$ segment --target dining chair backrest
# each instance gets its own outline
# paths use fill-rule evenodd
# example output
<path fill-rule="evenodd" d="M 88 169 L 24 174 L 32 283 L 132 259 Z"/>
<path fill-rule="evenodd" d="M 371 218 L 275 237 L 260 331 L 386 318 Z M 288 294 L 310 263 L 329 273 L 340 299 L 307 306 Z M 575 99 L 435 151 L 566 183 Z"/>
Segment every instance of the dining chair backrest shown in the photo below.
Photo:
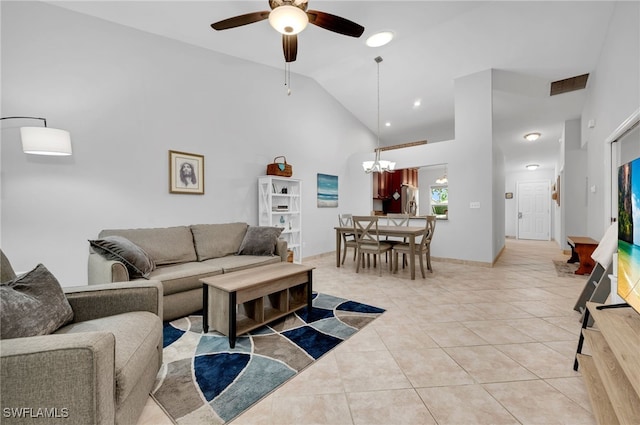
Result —
<path fill-rule="evenodd" d="M 358 244 L 379 244 L 378 223 L 378 216 L 352 216 L 353 221 L 354 231 Z"/>
<path fill-rule="evenodd" d="M 352 227 L 353 225 L 353 218 L 352 214 L 338 214 L 339 223 L 340 227 Z"/>
<path fill-rule="evenodd" d="M 388 214 L 387 215 L 387 225 L 392 226 L 408 226 L 409 222 L 410 216 L 409 214 L 402 214 L 390 213 Z"/>
<path fill-rule="evenodd" d="M 436 216 L 434 215 L 430 215 L 426 217 L 425 230 L 421 241 L 421 245 L 425 245 L 431 242 L 435 230 L 436 224 Z"/>

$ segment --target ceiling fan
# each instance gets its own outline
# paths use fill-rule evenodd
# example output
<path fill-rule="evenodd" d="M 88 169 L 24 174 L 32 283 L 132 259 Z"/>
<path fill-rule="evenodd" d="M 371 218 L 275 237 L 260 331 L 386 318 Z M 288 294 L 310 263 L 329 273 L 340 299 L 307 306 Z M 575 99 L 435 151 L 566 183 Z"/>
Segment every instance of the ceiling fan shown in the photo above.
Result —
<path fill-rule="evenodd" d="M 360 37 L 364 31 L 364 27 L 347 19 L 327 13 L 315 10 L 307 10 L 309 0 L 269 0 L 270 11 L 260 11 L 237 16 L 211 24 L 212 29 L 223 30 L 237 27 L 269 19 L 270 24 L 278 31 L 283 34 L 282 36 L 284 57 L 286 62 L 292 62 L 296 60 L 297 54 L 297 34 L 301 31 L 310 23 L 333 32 L 353 37 Z"/>

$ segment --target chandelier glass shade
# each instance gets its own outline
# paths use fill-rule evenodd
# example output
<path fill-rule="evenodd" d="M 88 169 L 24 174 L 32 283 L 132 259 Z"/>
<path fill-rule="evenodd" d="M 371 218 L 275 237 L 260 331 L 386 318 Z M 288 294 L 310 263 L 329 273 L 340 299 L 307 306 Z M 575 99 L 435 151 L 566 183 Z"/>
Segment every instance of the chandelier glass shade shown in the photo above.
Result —
<path fill-rule="evenodd" d="M 396 163 L 391 161 L 385 160 L 380 160 L 380 149 L 376 149 L 376 156 L 374 161 L 363 161 L 363 167 L 364 171 L 368 174 L 374 172 L 390 172 L 394 170 Z"/>

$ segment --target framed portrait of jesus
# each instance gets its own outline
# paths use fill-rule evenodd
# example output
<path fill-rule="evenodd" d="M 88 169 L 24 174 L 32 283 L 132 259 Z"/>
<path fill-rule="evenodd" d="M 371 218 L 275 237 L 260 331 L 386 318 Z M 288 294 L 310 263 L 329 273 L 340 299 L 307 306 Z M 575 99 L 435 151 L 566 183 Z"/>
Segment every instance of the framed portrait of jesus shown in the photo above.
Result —
<path fill-rule="evenodd" d="M 196 194 L 200 195 L 204 194 L 204 156 L 196 154 L 169 150 L 169 192 L 177 194 Z"/>

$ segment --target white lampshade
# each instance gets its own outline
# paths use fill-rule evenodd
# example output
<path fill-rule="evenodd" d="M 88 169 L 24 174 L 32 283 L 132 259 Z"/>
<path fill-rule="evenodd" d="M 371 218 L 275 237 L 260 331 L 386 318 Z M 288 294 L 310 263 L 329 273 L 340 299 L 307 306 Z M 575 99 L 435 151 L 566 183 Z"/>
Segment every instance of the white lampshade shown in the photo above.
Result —
<path fill-rule="evenodd" d="M 308 16 L 303 10 L 297 7 L 289 5 L 283 5 L 277 7 L 270 12 L 269 19 L 271 26 L 279 32 L 286 35 L 294 35 L 300 33 L 308 25 Z"/>
<path fill-rule="evenodd" d="M 29 154 L 67 156 L 72 154 L 70 135 L 69 131 L 45 127 L 20 127 L 23 150 L 23 152 Z"/>

